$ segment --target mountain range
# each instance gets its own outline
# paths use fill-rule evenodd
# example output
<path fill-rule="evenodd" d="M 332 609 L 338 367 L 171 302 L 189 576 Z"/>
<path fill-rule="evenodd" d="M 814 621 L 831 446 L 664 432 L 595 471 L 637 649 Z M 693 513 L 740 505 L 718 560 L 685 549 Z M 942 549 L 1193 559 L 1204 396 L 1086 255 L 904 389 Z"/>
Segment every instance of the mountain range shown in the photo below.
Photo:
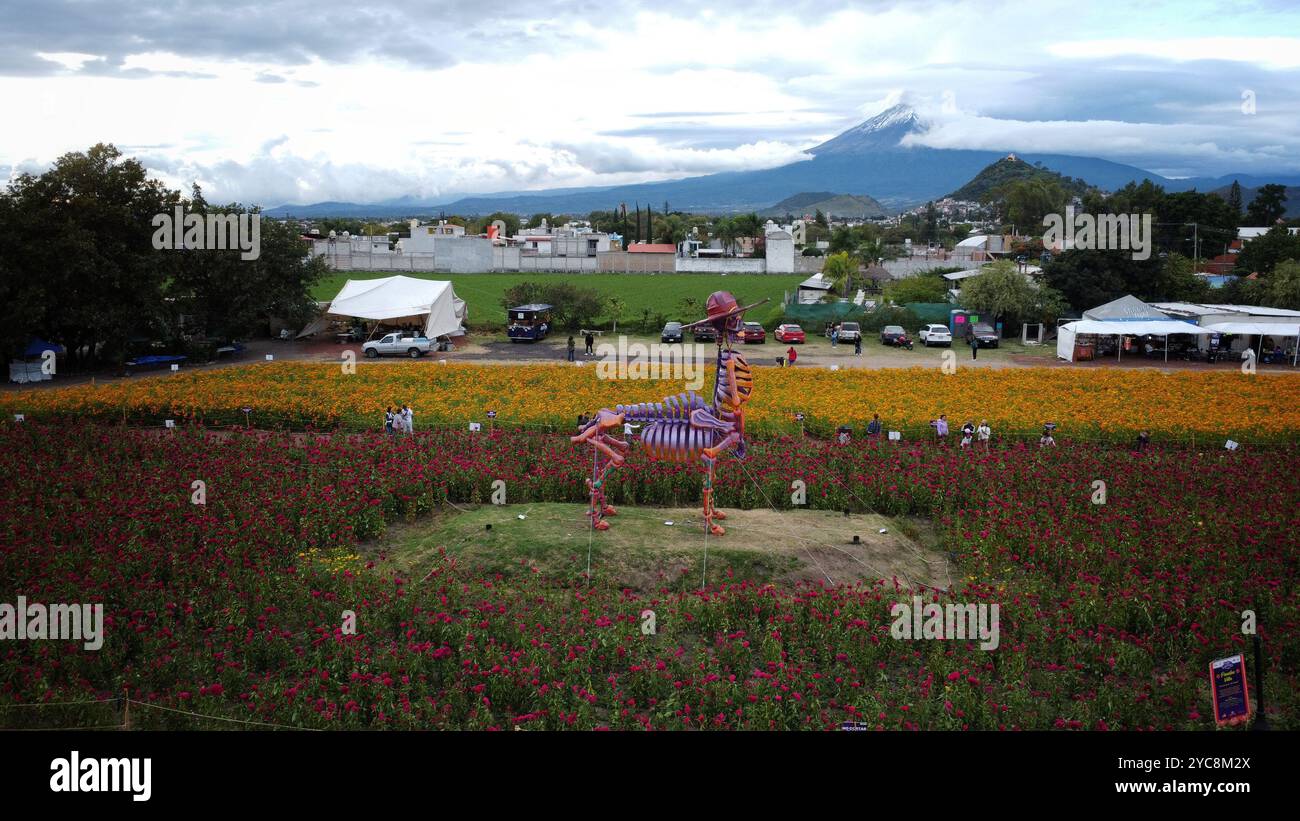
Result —
<path fill-rule="evenodd" d="M 895 212 L 940 197 L 959 188 L 1010 152 L 904 146 L 899 144 L 907 135 L 923 133 L 927 126 L 910 106 L 896 105 L 807 151 L 808 159 L 769 169 L 718 173 L 676 180 L 625 185 L 475 195 L 448 201 L 423 201 L 410 197 L 369 204 L 338 202 L 280 206 L 266 211 L 269 216 L 322 217 L 399 217 L 444 212 L 469 216 L 501 211 L 528 214 L 543 212 L 581 214 L 638 203 L 658 205 L 667 201 L 674 210 L 707 213 L 767 211 L 783 199 L 804 192 L 854 192 L 868 195 Z M 1133 166 L 1092 157 L 1052 154 L 1017 154 L 1021 160 L 1110 191 L 1147 178 L 1171 191 L 1214 190 L 1238 180 L 1245 189 L 1273 182 L 1300 184 L 1300 176 L 1264 178 L 1253 175 L 1172 179 Z"/>

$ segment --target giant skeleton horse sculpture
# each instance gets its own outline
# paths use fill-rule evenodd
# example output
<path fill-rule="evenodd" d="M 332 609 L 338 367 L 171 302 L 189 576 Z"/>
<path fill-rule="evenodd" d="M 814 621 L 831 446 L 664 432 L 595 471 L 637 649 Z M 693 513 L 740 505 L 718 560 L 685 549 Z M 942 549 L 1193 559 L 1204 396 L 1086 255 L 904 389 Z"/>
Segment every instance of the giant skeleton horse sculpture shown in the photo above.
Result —
<path fill-rule="evenodd" d="M 630 444 L 609 434 L 626 423 L 643 423 L 641 438 L 645 454 L 652 461 L 688 462 L 700 459 L 707 471 L 703 487 L 703 513 L 706 532 L 720 537 L 726 530 L 715 522 L 727 517 L 713 506 L 713 483 L 716 460 L 722 453 L 732 450 L 738 459 L 745 457 L 744 405 L 753 395 L 753 374 L 750 366 L 743 356 L 731 348 L 740 337 L 743 313 L 768 300 L 741 307 L 730 293 L 720 290 L 707 298 L 707 318 L 684 326 L 684 330 L 708 323 L 717 330 L 716 380 L 711 404 L 694 391 L 683 392 L 658 402 L 616 406 L 614 410 L 602 409 L 571 441 L 575 443 L 590 443 L 593 449 L 593 475 L 586 481 L 590 492 L 589 516 L 594 530 L 608 530 L 609 522 L 604 518 L 617 512 L 605 499 L 604 486 L 609 471 L 623 464 Z"/>

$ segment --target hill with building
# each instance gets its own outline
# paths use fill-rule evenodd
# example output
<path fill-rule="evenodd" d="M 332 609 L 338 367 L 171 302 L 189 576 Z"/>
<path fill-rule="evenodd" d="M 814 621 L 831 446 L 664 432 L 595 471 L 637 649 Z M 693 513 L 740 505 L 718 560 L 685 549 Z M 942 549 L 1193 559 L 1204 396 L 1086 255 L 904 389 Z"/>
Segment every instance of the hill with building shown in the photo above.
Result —
<path fill-rule="evenodd" d="M 1040 165 L 1032 165 L 1014 154 L 1010 154 L 987 166 L 961 187 L 949 194 L 948 198 L 964 201 L 982 201 L 1004 187 L 1018 181 L 1041 180 L 1055 183 L 1076 196 L 1081 196 L 1092 187 L 1083 180 L 1063 175 Z"/>

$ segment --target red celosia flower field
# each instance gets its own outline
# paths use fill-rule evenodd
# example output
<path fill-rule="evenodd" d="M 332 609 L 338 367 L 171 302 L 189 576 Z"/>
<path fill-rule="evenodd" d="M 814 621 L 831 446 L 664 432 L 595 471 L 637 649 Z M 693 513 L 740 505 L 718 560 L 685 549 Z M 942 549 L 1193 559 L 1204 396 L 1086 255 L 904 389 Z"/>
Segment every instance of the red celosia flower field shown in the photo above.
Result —
<path fill-rule="evenodd" d="M 580 521 L 588 456 L 559 435 L 519 432 L 431 432 L 389 442 L 378 434 L 319 436 L 27 424 L 0 429 L 0 601 L 103 602 L 106 638 L 97 652 L 71 641 L 0 641 L 0 727 L 95 726 L 118 720 L 114 704 L 63 704 L 120 696 L 185 712 L 135 709 L 135 727 L 232 727 L 194 714 L 315 728 L 824 729 L 852 720 L 887 729 L 1201 729 L 1213 727 L 1205 670 L 1210 659 L 1250 649 L 1240 613 L 1255 610 L 1267 655 L 1268 709 L 1275 726 L 1298 728 L 1300 628 L 1296 591 L 1300 489 L 1295 450 L 1148 450 L 1070 444 L 1046 450 L 1019 445 L 972 452 L 925 443 L 878 447 L 793 439 L 754 441 L 744 470 L 722 471 L 715 491 L 722 507 L 788 506 L 790 480 L 804 479 L 811 507 L 933 517 L 953 563 L 953 589 L 911 591 L 903 580 L 788 588 L 736 579 L 702 591 L 682 579 L 641 595 L 584 580 L 533 573 L 488 577 L 447 559 L 422 578 L 393 575 L 363 547 L 397 518 L 415 518 L 445 503 L 487 502 L 495 477 L 510 481 L 510 502 L 571 502 Z M 917 592 L 931 600 L 1000 604 L 1001 646 L 986 652 L 974 641 L 902 641 L 891 637 L 889 607 Z M 609 499 L 619 505 L 695 506 L 700 475 L 689 467 L 643 464 L 635 457 L 610 480 Z M 657 635 L 643 635 L 638 614 L 648 606 L 657 612 Z M 1092 504 L 1093 480 L 1107 482 L 1107 503 Z M 191 504 L 194 480 L 206 482 L 206 505 Z M 361 544 L 361 561 L 334 562 L 304 557 L 351 555 Z M 356 633 L 342 629 L 342 611 L 356 613 Z"/>

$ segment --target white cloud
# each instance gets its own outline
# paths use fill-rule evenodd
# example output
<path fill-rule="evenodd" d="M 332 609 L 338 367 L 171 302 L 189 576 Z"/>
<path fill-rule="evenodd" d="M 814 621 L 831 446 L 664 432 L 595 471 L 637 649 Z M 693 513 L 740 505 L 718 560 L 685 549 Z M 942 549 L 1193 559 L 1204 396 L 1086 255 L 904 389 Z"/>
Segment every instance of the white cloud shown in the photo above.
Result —
<path fill-rule="evenodd" d="M 162 26 L 133 5 L 95 7 L 53 0 L 50 12 L 15 21 L 0 37 L 0 95 L 9 110 L 29 113 L 0 138 L 0 166 L 29 166 L 102 141 L 138 147 L 170 184 L 202 183 L 213 198 L 275 204 L 333 199 L 362 200 L 622 183 L 779 165 L 800 159 L 803 150 L 906 96 L 936 124 L 923 141 L 930 146 L 1094 155 L 1192 173 L 1295 167 L 1300 139 L 1300 39 L 1274 35 L 1300 18 L 1290 9 L 1238 10 L 1230 17 L 1209 1 L 1098 5 L 1095 16 L 1080 15 L 1074 0 L 1047 0 L 1022 8 L 957 3 L 764 2 L 689 4 L 666 0 L 650 12 L 626 2 L 532 4 L 508 0 L 487 17 L 455 3 L 416 8 L 391 0 L 330 8 L 329 0 L 305 15 L 302 0 L 262 0 L 243 9 L 248 24 L 203 31 L 200 20 L 179 17 Z M 1259 116 L 1246 119 L 1238 109 L 1242 88 L 1258 92 Z M 1123 13 L 1129 38 L 1113 38 L 1113 16 Z M 1059 40 L 1064 19 L 1072 20 L 1068 41 Z M 1012 29 L 1014 44 L 994 46 Z"/>

